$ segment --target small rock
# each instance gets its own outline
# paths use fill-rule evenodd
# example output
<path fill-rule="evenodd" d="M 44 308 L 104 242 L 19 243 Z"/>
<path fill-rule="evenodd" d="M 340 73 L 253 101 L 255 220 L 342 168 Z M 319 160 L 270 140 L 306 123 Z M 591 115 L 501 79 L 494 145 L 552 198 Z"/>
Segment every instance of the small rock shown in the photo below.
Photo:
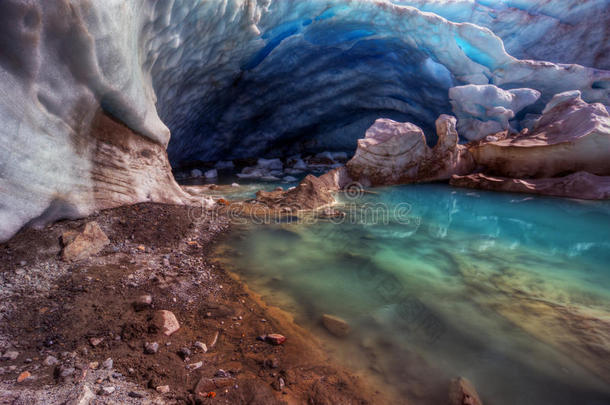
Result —
<path fill-rule="evenodd" d="M 214 376 L 216 377 L 227 378 L 231 377 L 230 373 L 222 369 L 219 369 L 215 374 Z"/>
<path fill-rule="evenodd" d="M 62 256 L 65 261 L 77 261 L 85 259 L 100 252 L 104 247 L 110 243 L 108 238 L 96 222 L 90 222 L 85 225 L 84 230 L 77 234 L 66 235 L 66 232 L 62 236 L 65 246 L 62 253 Z"/>
<path fill-rule="evenodd" d="M 32 363 L 33 360 L 30 358 L 26 358 L 24 361 L 24 363 L 29 364 L 27 363 Z"/>
<path fill-rule="evenodd" d="M 96 361 L 94 362 L 89 363 L 89 368 L 95 370 L 99 368 L 99 362 Z"/>
<path fill-rule="evenodd" d="M 184 347 L 180 349 L 178 353 L 183 359 L 185 359 L 191 356 L 191 350 L 185 347 Z"/>
<path fill-rule="evenodd" d="M 277 381 L 273 383 L 275 389 L 280 392 L 283 391 L 285 387 L 285 383 L 284 379 L 280 377 Z"/>
<path fill-rule="evenodd" d="M 93 392 L 91 390 L 87 385 L 84 385 L 82 391 L 78 397 L 73 403 L 73 405 L 88 405 L 91 403 L 95 396 Z"/>
<path fill-rule="evenodd" d="M 144 346 L 144 352 L 147 354 L 155 354 L 158 352 L 159 348 L 159 344 L 156 342 L 146 342 Z"/>
<path fill-rule="evenodd" d="M 270 368 L 277 369 L 275 368 L 279 368 L 279 360 L 276 358 L 273 358 L 265 360 L 265 365 Z"/>
<path fill-rule="evenodd" d="M 152 303 L 152 296 L 149 294 L 145 294 L 147 295 L 142 295 L 137 298 L 132 304 L 135 310 L 138 311 L 142 311 L 150 307 Z"/>
<path fill-rule="evenodd" d="M 12 360 L 10 361 L 17 359 L 18 355 L 19 357 L 19 352 L 15 351 L 6 351 L 0 358 L 2 360 Z"/>
<path fill-rule="evenodd" d="M 280 334 L 269 334 L 264 337 L 265 341 L 273 345 L 279 345 L 283 344 L 286 340 L 286 337 Z"/>
<path fill-rule="evenodd" d="M 161 394 L 165 394 L 170 392 L 170 387 L 167 385 L 163 385 L 165 386 L 158 386 L 156 387 L 156 391 Z"/>
<path fill-rule="evenodd" d="M 59 369 L 59 373 L 58 373 L 61 378 L 66 378 L 72 376 L 75 372 L 75 368 L 72 367 L 62 366 Z"/>
<path fill-rule="evenodd" d="M 163 261 L 163 266 L 166 267 L 170 267 L 170 262 L 168 258 L 163 258 L 162 263 Z"/>
<path fill-rule="evenodd" d="M 201 393 L 211 392 L 224 387 L 232 386 L 235 382 L 235 378 L 206 378 L 204 377 L 200 379 L 195 388 L 195 392 L 197 395 L 201 395 Z"/>
<path fill-rule="evenodd" d="M 324 314 L 322 318 L 322 322 L 326 329 L 332 334 L 338 337 L 343 337 L 347 336 L 350 332 L 350 327 L 348 323 L 344 320 L 338 317 L 332 315 Z"/>
<path fill-rule="evenodd" d="M 144 395 L 140 393 L 134 391 L 130 391 L 128 394 L 129 397 L 139 399 L 144 398 Z"/>
<path fill-rule="evenodd" d="M 211 169 L 213 170 L 206 171 L 205 174 L 204 174 L 207 179 L 211 179 L 219 177 L 218 176 L 218 171 L 215 169 Z"/>
<path fill-rule="evenodd" d="M 203 366 L 203 362 L 202 361 L 198 361 L 200 362 L 190 364 L 186 366 L 187 369 L 191 371 L 201 368 Z"/>
<path fill-rule="evenodd" d="M 47 366 L 53 366 L 58 364 L 59 363 L 58 359 L 53 356 L 49 355 L 50 356 L 47 356 L 43 362 L 44 365 Z"/>
<path fill-rule="evenodd" d="M 28 371 L 24 371 L 18 376 L 17 381 L 19 383 L 20 383 L 31 377 L 31 373 Z"/>
<path fill-rule="evenodd" d="M 101 344 L 104 339 L 102 338 L 91 338 L 90 337 L 89 342 L 93 347 L 99 346 L 97 345 Z"/>
<path fill-rule="evenodd" d="M 114 393 L 116 389 L 115 388 L 114 386 L 106 386 L 108 387 L 104 387 L 100 390 L 100 394 L 108 396 Z"/>
<path fill-rule="evenodd" d="M 449 391 L 449 405 L 482 405 L 481 401 L 476 390 L 470 381 L 462 377 L 451 380 Z"/>
<path fill-rule="evenodd" d="M 206 344 L 198 341 L 194 343 L 194 347 L 202 351 L 203 353 L 207 353 L 208 349 Z"/>
<path fill-rule="evenodd" d="M 109 370 L 113 368 L 113 359 L 111 358 L 107 358 L 102 364 L 102 365 L 105 369 Z"/>
<path fill-rule="evenodd" d="M 163 333 L 167 336 L 171 335 L 180 329 L 180 325 L 174 314 L 170 311 L 164 310 L 160 310 L 155 313 L 153 320 L 153 324 Z"/>

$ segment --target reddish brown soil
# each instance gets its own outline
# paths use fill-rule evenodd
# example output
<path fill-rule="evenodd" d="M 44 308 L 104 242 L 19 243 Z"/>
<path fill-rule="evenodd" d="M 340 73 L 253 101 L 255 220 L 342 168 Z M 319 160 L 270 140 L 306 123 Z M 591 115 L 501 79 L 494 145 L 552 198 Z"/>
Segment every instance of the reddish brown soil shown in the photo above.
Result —
<path fill-rule="evenodd" d="M 0 381 L 32 390 L 63 384 L 76 384 L 88 370 L 90 361 L 102 363 L 107 358 L 114 359 L 114 369 L 139 386 L 139 391 L 156 395 L 151 388 L 168 384 L 171 391 L 162 397 L 168 403 L 291 404 L 378 404 L 386 402 L 382 394 L 369 389 L 356 377 L 330 364 L 327 355 L 320 350 L 315 338 L 294 324 L 289 317 L 276 309 L 267 307 L 222 269 L 208 261 L 208 254 L 215 238 L 228 228 L 222 218 L 193 222 L 188 207 L 148 204 L 105 211 L 85 220 L 65 221 L 40 230 L 26 229 L 6 244 L 0 245 L 0 280 L 9 299 L 2 308 L 0 351 L 15 349 L 21 354 L 14 362 L 4 361 L 0 366 L 19 365 L 18 369 L 0 375 Z M 112 242 L 98 256 L 73 264 L 60 261 L 60 236 L 65 230 L 79 229 L 90 220 L 96 220 Z M 61 352 L 75 352 L 76 374 L 68 379 L 58 378 L 55 367 L 30 368 L 50 354 L 62 359 Z M 150 324 L 154 310 L 171 310 L 181 323 L 181 329 L 169 338 L 161 334 Z M 193 388 L 202 377 L 214 377 L 221 368 L 231 380 L 228 386 L 215 389 L 216 397 L 203 399 Z M 152 294 L 153 307 L 137 313 L 131 304 L 141 294 Z M 266 333 L 280 333 L 288 338 L 282 346 L 273 346 L 255 338 Z M 29 368 L 38 377 L 19 384 L 15 383 L 18 373 Z M 144 354 L 144 343 L 154 341 L 160 344 L 159 353 L 151 355 Z M 205 343 L 211 349 L 205 354 L 192 346 L 197 341 Z M 177 352 L 187 346 L 193 353 L 186 362 Z M 185 365 L 203 361 L 203 368 L 188 371 Z M 103 338 L 102 342 L 93 348 L 90 338 Z M 97 404 L 113 399 L 97 396 Z M 280 377 L 286 386 L 280 391 Z M 216 333 L 218 342 L 211 348 Z"/>

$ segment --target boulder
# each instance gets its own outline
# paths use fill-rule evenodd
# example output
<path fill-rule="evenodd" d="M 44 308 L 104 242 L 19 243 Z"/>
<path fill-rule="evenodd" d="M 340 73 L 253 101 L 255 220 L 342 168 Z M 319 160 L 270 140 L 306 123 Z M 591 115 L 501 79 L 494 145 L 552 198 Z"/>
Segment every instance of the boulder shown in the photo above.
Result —
<path fill-rule="evenodd" d="M 68 242 L 63 249 L 62 256 L 65 261 L 80 261 L 98 253 L 106 246 L 110 243 L 109 239 L 96 222 L 90 222 L 85 225 L 84 231 L 77 233 L 69 231 L 62 235 L 62 240 L 64 243 Z"/>
<path fill-rule="evenodd" d="M 516 179 L 559 177 L 582 171 L 601 176 L 610 176 L 610 116 L 603 104 L 589 104 L 582 100 L 580 92 L 576 91 L 556 95 L 547 106 L 531 132 L 526 130 L 518 135 L 495 141 L 474 143 L 469 149 L 481 171 L 487 174 Z"/>
<path fill-rule="evenodd" d="M 477 392 L 471 382 L 466 379 L 462 377 L 451 380 L 449 391 L 449 405 L 482 405 L 482 402 L 479 397 Z"/>
<path fill-rule="evenodd" d="M 180 329 L 180 325 L 176 317 L 172 312 L 165 310 L 160 310 L 155 312 L 153 319 L 153 325 L 157 327 L 161 332 L 167 336 L 171 335 Z"/>
<path fill-rule="evenodd" d="M 350 327 L 348 323 L 344 320 L 338 317 L 332 315 L 324 314 L 322 317 L 322 322 L 326 329 L 332 334 L 337 337 L 343 337 L 347 336 L 350 332 Z"/>
<path fill-rule="evenodd" d="M 263 204 L 268 207 L 274 209 L 287 207 L 293 210 L 306 210 L 315 209 L 332 204 L 336 201 L 328 187 L 328 183 L 312 175 L 308 175 L 298 186 L 287 191 L 281 190 L 277 190 L 269 192 L 261 190 L 256 195 L 256 201 Z"/>
<path fill-rule="evenodd" d="M 367 130 L 365 138 L 358 141 L 358 148 L 354 156 L 346 165 L 348 176 L 364 185 L 388 185 L 440 180 L 447 180 L 454 174 L 469 174 L 474 168 L 474 163 L 465 146 L 458 144 L 458 135 L 455 128 L 456 118 L 442 114 L 436 122 L 438 141 L 434 149 L 427 146 L 423 131 L 412 123 L 401 123 L 386 119 L 379 119 Z"/>

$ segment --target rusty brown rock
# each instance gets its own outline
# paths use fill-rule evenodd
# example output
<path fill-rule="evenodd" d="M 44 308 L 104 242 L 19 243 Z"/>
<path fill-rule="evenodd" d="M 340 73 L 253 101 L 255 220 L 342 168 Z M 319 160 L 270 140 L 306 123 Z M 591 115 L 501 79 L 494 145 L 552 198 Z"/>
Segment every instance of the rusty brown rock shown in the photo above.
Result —
<path fill-rule="evenodd" d="M 174 333 L 180 329 L 180 325 L 175 315 L 170 311 L 164 310 L 160 310 L 155 312 L 153 319 L 153 325 L 157 327 L 161 332 L 167 336 L 170 336 Z"/>
<path fill-rule="evenodd" d="M 476 390 L 470 381 L 462 377 L 451 380 L 449 391 L 449 405 L 482 405 L 482 401 L 480 399 Z"/>
<path fill-rule="evenodd" d="M 65 261 L 79 261 L 87 258 L 100 252 L 104 247 L 110 243 L 109 239 L 96 222 L 90 222 L 85 225 L 84 229 L 81 233 L 67 232 L 62 235 L 62 240 L 70 242 L 63 248 L 62 256 Z"/>
<path fill-rule="evenodd" d="M 327 314 L 322 315 L 322 322 L 325 327 L 329 332 L 335 336 L 339 337 L 343 337 L 347 336 L 350 332 L 350 326 L 346 321 L 341 318 Z"/>

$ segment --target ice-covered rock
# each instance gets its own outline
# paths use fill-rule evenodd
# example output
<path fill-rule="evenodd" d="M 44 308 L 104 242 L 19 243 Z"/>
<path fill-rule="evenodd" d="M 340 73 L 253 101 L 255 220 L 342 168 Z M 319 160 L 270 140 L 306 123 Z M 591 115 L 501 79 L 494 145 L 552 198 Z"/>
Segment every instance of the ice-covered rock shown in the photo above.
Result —
<path fill-rule="evenodd" d="M 513 178 L 548 178 L 582 171 L 601 176 L 610 176 L 610 115 L 602 104 L 589 104 L 582 100 L 579 92 L 569 92 L 556 95 L 549 104 L 531 132 L 525 131 L 518 135 L 494 142 L 484 142 L 474 145 L 470 150 L 476 161 L 483 169 L 483 173 Z"/>
<path fill-rule="evenodd" d="M 511 129 L 509 122 L 524 108 L 536 102 L 541 96 L 541 92 L 531 89 L 523 89 L 503 90 L 493 85 L 468 85 L 455 87 L 449 90 L 449 95 L 454 113 L 458 120 L 457 128 L 460 135 L 470 140 L 478 140 L 493 134 Z"/>
<path fill-rule="evenodd" d="M 198 178 L 203 177 L 204 173 L 200 170 L 198 169 L 194 169 L 190 171 L 191 177 Z"/>
<path fill-rule="evenodd" d="M 442 115 L 436 122 L 438 141 L 434 148 L 428 148 L 423 131 L 415 125 L 410 123 L 400 123 L 386 119 L 378 119 L 366 133 L 366 137 L 358 141 L 358 148 L 355 155 L 346 165 L 350 177 L 366 185 L 388 185 L 448 179 L 453 175 L 470 173 L 474 167 L 474 163 L 466 147 L 458 144 L 458 134 L 455 128 L 456 120 L 453 116 Z"/>
<path fill-rule="evenodd" d="M 214 179 L 218 177 L 218 172 L 216 169 L 212 169 L 205 172 L 205 178 L 208 179 Z"/>

